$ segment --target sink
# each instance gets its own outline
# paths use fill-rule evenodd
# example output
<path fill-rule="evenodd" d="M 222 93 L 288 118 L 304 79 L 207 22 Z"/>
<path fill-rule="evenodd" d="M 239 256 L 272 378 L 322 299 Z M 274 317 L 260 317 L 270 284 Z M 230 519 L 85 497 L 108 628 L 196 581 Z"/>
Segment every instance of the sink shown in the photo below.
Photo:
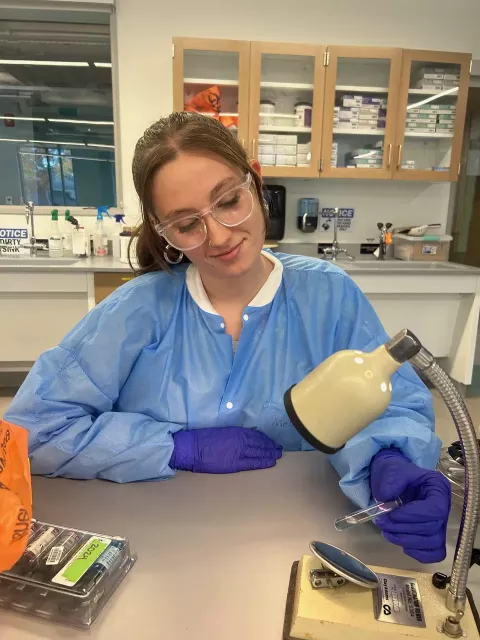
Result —
<path fill-rule="evenodd" d="M 391 270 L 402 271 L 416 270 L 429 271 L 449 271 L 459 269 L 465 269 L 465 266 L 453 263 L 441 262 L 413 262 L 389 260 L 381 261 L 365 261 L 360 260 L 353 262 L 343 262 L 338 261 L 336 264 L 346 271 L 350 270 L 363 269 L 381 271 Z"/>
<path fill-rule="evenodd" d="M 39 267 L 46 266 L 66 266 L 71 265 L 77 262 L 79 258 L 56 258 L 34 257 L 0 257 L 0 266 L 35 266 Z"/>

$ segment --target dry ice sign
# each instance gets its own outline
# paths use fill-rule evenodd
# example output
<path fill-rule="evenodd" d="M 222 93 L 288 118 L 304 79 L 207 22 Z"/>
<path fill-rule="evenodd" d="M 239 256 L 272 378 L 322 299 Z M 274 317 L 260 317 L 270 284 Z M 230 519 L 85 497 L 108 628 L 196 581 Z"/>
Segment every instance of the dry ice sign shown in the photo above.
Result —
<path fill-rule="evenodd" d="M 339 232 L 351 232 L 353 228 L 353 224 L 355 212 L 354 208 L 338 208 L 337 227 Z M 332 208 L 322 208 L 320 215 L 319 226 L 320 230 L 325 232 L 333 230 L 333 215 L 336 209 Z"/>
<path fill-rule="evenodd" d="M 28 249 L 24 249 L 21 245 L 28 242 L 28 230 L 25 228 L 0 228 L 0 255 L 4 256 L 7 255 L 18 255 L 28 253 Z"/>

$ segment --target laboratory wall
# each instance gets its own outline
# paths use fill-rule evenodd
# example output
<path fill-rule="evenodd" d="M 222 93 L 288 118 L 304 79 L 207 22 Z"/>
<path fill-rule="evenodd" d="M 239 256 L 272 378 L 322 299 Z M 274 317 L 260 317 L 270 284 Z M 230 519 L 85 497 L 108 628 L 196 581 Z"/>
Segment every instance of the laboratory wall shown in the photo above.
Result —
<path fill-rule="evenodd" d="M 480 3 L 476 0 L 433 0 L 393 2 L 342 0 L 300 0 L 294 4 L 275 0 L 245 0 L 240 4 L 231 0 L 206 5 L 195 0 L 166 4 L 153 0 L 116 0 L 116 11 L 114 15 L 118 64 L 118 127 L 122 156 L 123 201 L 128 213 L 138 211 L 138 205 L 131 178 L 131 161 L 135 143 L 146 127 L 159 117 L 172 110 L 172 37 L 176 36 L 290 42 L 386 46 L 471 52 L 474 58 L 480 58 L 480 40 L 477 33 L 480 20 Z M 357 229 L 375 230 L 375 221 L 394 218 L 392 222 L 401 224 L 406 219 L 441 222 L 446 224 L 450 187 L 437 185 L 372 181 L 365 185 L 357 181 L 302 181 L 284 180 L 289 195 L 288 230 L 294 223 L 296 194 L 318 196 L 322 205 L 357 206 L 362 219 Z M 365 238 L 365 233 L 352 235 L 354 242 Z"/>

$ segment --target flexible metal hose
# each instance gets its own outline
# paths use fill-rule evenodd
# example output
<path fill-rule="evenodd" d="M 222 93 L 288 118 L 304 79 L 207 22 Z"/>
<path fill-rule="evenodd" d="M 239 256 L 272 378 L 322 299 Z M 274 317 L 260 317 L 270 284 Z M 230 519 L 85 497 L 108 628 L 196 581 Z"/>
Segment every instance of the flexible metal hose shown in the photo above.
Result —
<path fill-rule="evenodd" d="M 413 356 L 409 361 L 415 366 L 422 371 L 439 392 L 451 415 L 456 427 L 464 456 L 465 468 L 465 490 L 462 516 L 452 570 L 451 580 L 448 589 L 446 603 L 448 608 L 453 612 L 464 611 L 466 602 L 466 593 L 468 574 L 480 513 L 480 458 L 475 429 L 467 408 L 463 400 L 451 380 L 435 361 L 432 355 L 426 350 L 422 348 L 419 353 Z"/>

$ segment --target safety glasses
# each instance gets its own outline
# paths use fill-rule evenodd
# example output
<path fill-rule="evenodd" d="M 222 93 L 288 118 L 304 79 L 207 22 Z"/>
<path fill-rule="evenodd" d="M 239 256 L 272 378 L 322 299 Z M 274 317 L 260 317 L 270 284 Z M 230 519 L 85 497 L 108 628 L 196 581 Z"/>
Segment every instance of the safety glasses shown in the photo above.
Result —
<path fill-rule="evenodd" d="M 253 210 L 254 201 L 251 189 L 252 175 L 248 174 L 244 182 L 227 190 L 207 208 L 197 213 L 189 214 L 171 221 L 164 222 L 155 226 L 157 233 L 165 239 L 169 245 L 181 251 L 189 251 L 201 246 L 207 238 L 207 227 L 203 218 L 210 213 L 216 221 L 226 227 L 234 227 L 240 225 L 249 218 Z"/>

